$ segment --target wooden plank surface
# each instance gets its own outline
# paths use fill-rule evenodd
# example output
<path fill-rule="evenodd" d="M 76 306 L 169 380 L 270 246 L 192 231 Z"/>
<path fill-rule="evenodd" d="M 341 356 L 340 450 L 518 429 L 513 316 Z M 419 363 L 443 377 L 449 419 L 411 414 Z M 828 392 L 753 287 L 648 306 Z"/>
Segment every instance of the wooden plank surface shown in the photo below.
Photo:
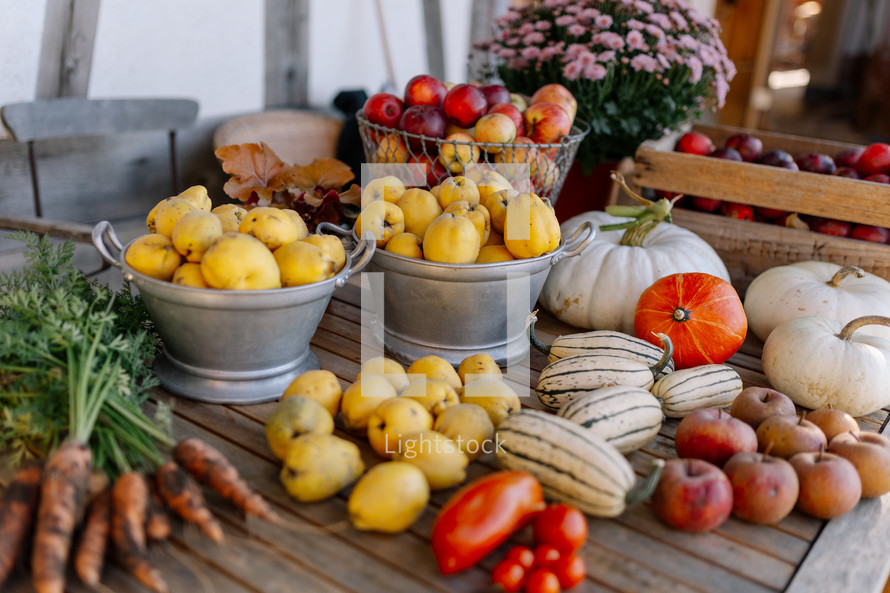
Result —
<path fill-rule="evenodd" d="M 357 531 L 349 525 L 346 510 L 349 487 L 328 501 L 303 505 L 290 498 L 278 480 L 279 464 L 267 446 L 263 426 L 276 403 L 249 405 L 214 405 L 176 398 L 159 388 L 153 401 L 171 404 L 176 437 L 201 436 L 231 459 L 248 482 L 287 519 L 284 526 L 246 518 L 218 496 L 207 492 L 210 505 L 223 524 L 226 540 L 222 547 L 212 544 L 194 529 L 177 523 L 172 540 L 152 546 L 152 560 L 161 570 L 173 591 L 255 592 L 300 591 L 339 592 L 490 592 L 489 571 L 509 547 L 502 546 L 479 566 L 449 578 L 439 574 L 428 542 L 436 514 L 456 488 L 433 491 L 430 503 L 418 521 L 402 534 L 388 535 Z M 880 592 L 890 568 L 888 498 L 863 502 L 852 512 L 829 523 L 795 512 L 775 526 L 758 526 L 732 518 L 710 534 L 690 534 L 671 529 L 657 519 L 648 503 L 635 506 L 616 519 L 589 518 L 589 541 L 582 551 L 590 576 L 574 592 L 751 593 L 829 591 Z M 323 367 L 335 373 L 344 387 L 352 382 L 360 367 L 359 316 L 360 291 L 356 279 L 335 294 L 310 346 Z M 654 459 L 674 457 L 673 442 L 677 421 L 668 419 L 658 437 L 644 449 L 627 456 L 639 477 L 645 475 Z M 751 384 L 765 384 L 759 360 L 760 343 L 750 339 L 730 361 Z M 541 312 L 535 329 L 543 342 L 577 330 Z M 124 571 L 112 565 L 106 571 L 104 583 L 115 592 L 143 591 Z M 496 459 L 490 453 L 469 464 L 468 480 L 497 469 Z M 336 434 L 359 445 L 367 467 L 381 461 L 364 440 L 338 429 Z M 27 571 L 20 569 L 4 591 L 31 592 Z M 547 360 L 536 351 L 531 357 L 532 382 Z M 876 430 L 884 416 L 881 412 L 861 421 L 864 427 Z M 531 543 L 528 529 L 517 533 L 509 543 Z M 69 591 L 86 591 L 72 575 Z"/>

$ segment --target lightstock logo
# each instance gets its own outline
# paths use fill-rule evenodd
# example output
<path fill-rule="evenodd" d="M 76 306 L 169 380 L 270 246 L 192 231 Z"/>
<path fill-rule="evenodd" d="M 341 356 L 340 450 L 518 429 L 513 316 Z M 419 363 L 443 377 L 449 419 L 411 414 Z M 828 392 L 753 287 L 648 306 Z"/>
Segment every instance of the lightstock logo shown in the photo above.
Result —
<path fill-rule="evenodd" d="M 377 250 L 367 269 L 361 273 L 361 362 L 363 367 L 382 357 L 393 358 L 409 366 L 412 362 L 432 356 L 446 360 L 452 374 L 461 361 L 475 354 L 488 354 L 504 368 L 503 379 L 512 389 L 510 393 L 474 390 L 468 386 L 463 394 L 465 401 L 496 407 L 514 394 L 523 400 L 532 398 L 529 345 L 526 332 L 529 314 L 546 275 L 546 270 L 529 270 L 528 262 L 521 260 L 484 265 L 444 263 L 406 256 L 382 247 L 409 228 L 414 229 L 443 215 L 442 199 L 419 187 L 427 186 L 428 164 L 370 164 L 361 165 L 362 203 L 361 233 L 377 244 Z M 485 202 L 485 196 L 501 189 L 530 191 L 530 165 L 479 164 L 461 174 L 470 188 L 446 197 L 451 201 Z M 508 219 L 506 233 L 518 240 L 531 239 L 531 211 L 527 209 Z M 407 376 L 408 382 L 425 380 L 427 373 L 411 373 Z M 413 239 L 419 250 L 425 246 L 422 240 Z"/>

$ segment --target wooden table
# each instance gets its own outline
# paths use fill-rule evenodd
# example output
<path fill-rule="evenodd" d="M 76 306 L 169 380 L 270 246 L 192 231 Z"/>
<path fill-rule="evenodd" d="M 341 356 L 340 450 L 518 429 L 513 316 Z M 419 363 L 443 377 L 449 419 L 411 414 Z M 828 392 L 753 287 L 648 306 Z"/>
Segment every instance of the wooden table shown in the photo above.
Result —
<path fill-rule="evenodd" d="M 447 578 L 438 573 L 428 541 L 436 513 L 454 490 L 435 491 L 428 509 L 409 530 L 396 536 L 361 532 L 347 525 L 346 492 L 319 504 L 300 504 L 289 498 L 278 479 L 279 464 L 266 445 L 263 426 L 275 403 L 241 406 L 209 405 L 175 397 L 158 389 L 156 400 L 169 403 L 174 410 L 176 437 L 198 435 L 220 449 L 235 463 L 248 482 L 286 516 L 290 525 L 283 527 L 245 518 L 224 501 L 207 494 L 213 509 L 223 523 L 227 538 L 223 546 L 215 546 L 195 529 L 177 522 L 171 540 L 150 546 L 151 557 L 174 592 L 256 593 L 289 592 L 379 592 L 394 593 L 491 591 L 488 572 L 506 550 L 500 549 L 478 567 Z M 890 569 L 890 496 L 860 502 L 852 512 L 830 522 L 813 519 L 796 511 L 775 527 L 756 526 L 733 518 L 712 533 L 692 534 L 674 530 L 659 521 L 646 503 L 632 508 L 616 519 L 591 519 L 589 543 L 581 550 L 589 571 L 588 580 L 573 591 L 595 592 L 748 593 L 865 593 L 882 591 Z M 311 345 L 323 368 L 333 372 L 348 386 L 360 368 L 360 289 L 355 281 L 335 293 Z M 653 459 L 675 457 L 673 438 L 677 420 L 669 420 L 652 444 L 628 456 L 639 475 L 644 475 Z M 766 385 L 760 362 L 760 344 L 748 342 L 729 362 L 739 371 L 746 385 Z M 113 591 L 145 591 L 118 566 L 108 565 L 103 583 Z M 579 331 L 542 312 L 535 330 L 545 343 L 556 336 Z M 492 456 L 483 457 L 469 465 L 468 478 L 473 479 L 498 467 Z M 23 592 L 32 591 L 27 575 L 20 570 L 4 590 Z M 380 462 L 366 442 L 338 431 L 339 435 L 361 444 L 366 465 Z M 532 386 L 546 360 L 535 351 L 531 358 Z M 865 429 L 879 430 L 884 412 L 860 420 Z M 72 574 L 69 591 L 88 591 Z M 529 543 L 527 531 L 516 535 L 514 542 Z"/>

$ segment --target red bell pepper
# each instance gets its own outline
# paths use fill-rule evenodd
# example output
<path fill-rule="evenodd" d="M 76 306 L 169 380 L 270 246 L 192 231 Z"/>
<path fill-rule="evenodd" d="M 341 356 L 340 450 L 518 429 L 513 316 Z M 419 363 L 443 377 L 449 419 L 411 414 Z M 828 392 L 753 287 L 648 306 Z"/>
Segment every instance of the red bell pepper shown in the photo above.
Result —
<path fill-rule="evenodd" d="M 528 472 L 504 470 L 492 473 L 470 482 L 454 494 L 440 510 L 433 527 L 431 541 L 440 572 L 445 575 L 457 573 L 475 565 L 506 540 L 517 530 L 529 522 L 545 505 L 540 482 Z"/>

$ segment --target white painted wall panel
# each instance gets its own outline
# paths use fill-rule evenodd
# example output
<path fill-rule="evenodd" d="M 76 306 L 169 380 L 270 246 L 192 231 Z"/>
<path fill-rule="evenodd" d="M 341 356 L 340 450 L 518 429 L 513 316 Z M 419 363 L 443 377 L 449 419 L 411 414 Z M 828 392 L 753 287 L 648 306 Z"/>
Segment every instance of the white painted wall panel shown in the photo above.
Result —
<path fill-rule="evenodd" d="M 0 104 L 33 100 L 36 88 L 46 0 L 0 0 Z"/>

